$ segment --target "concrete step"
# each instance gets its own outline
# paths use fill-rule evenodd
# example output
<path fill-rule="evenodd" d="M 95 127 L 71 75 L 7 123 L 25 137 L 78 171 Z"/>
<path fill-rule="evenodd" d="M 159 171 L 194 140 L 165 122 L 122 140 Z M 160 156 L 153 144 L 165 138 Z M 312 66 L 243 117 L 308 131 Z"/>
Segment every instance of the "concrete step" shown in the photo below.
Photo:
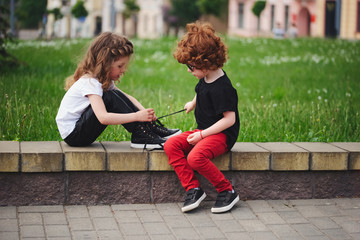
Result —
<path fill-rule="evenodd" d="M 130 148 L 130 142 L 96 142 L 87 147 L 70 147 L 66 143 L 54 141 L 39 142 L 35 141 L 25 142 L 0 141 L 0 200 L 0 205 L 37 205 L 68 204 L 101 204 L 177 202 L 183 200 L 185 192 L 172 168 L 168 163 L 167 157 L 164 151 L 146 151 Z M 353 197 L 360 197 L 360 143 L 356 142 L 330 143 L 297 143 L 271 142 L 265 143 L 243 143 L 237 142 L 231 152 L 213 159 L 214 163 L 232 183 L 242 199 L 295 199 Z M 217 194 L 213 186 L 203 176 L 197 175 L 210 200 L 215 199 Z"/>

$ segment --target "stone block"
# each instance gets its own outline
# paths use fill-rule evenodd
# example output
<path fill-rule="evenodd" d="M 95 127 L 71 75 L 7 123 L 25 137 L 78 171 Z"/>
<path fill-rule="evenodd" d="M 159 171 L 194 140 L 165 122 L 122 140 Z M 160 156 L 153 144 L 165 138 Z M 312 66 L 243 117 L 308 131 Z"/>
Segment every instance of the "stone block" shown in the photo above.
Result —
<path fill-rule="evenodd" d="M 0 172 L 18 172 L 19 170 L 20 146 L 19 142 L 11 141 L 0 141 Z"/>
<path fill-rule="evenodd" d="M 169 164 L 167 156 L 163 150 L 154 150 L 156 151 L 149 152 L 149 170 L 152 171 L 173 171 L 173 167 Z M 226 154 L 221 155 L 211 160 L 221 171 L 228 171 L 230 168 L 230 153 L 226 153 Z"/>
<path fill-rule="evenodd" d="M 72 147 L 65 143 L 66 142 L 61 142 L 61 146 L 63 150 L 65 157 L 65 171 L 105 171 L 105 163 L 106 155 L 105 150 L 99 142 L 95 142 L 88 146 L 84 147 Z"/>
<path fill-rule="evenodd" d="M 312 171 L 313 176 L 313 198 L 317 199 L 326 198 L 360 198 L 360 171 Z"/>
<path fill-rule="evenodd" d="M 271 152 L 271 170 L 280 171 L 303 171 L 309 169 L 309 152 L 293 144 L 285 142 L 269 142 L 267 143 L 255 143 L 259 146 Z"/>
<path fill-rule="evenodd" d="M 330 144 L 319 142 L 297 142 L 296 145 L 310 152 L 311 152 L 311 170 L 347 170 L 348 166 L 348 152 L 344 150 Z"/>
<path fill-rule="evenodd" d="M 149 152 L 149 170 L 152 171 L 173 171 L 173 169 L 171 165 L 169 164 L 167 155 L 166 155 L 164 151 L 160 150 L 156 150 Z"/>
<path fill-rule="evenodd" d="M 157 203 L 161 203 L 180 202 L 184 201 L 184 197 L 186 196 L 186 193 L 179 180 L 175 172 L 157 172 L 152 175 L 152 192 L 153 202 Z"/>
<path fill-rule="evenodd" d="M 151 185 L 151 180 L 149 172 L 103 172 L 68 172 L 68 186 L 67 205 L 107 205 L 112 204 L 135 203 L 147 203 L 151 202 L 151 197 L 150 193 Z"/>
<path fill-rule="evenodd" d="M 61 172 L 63 169 L 63 153 L 61 148 L 59 142 L 55 141 L 37 141 L 31 142 L 33 141 L 26 142 L 20 142 L 21 154 L 22 161 L 21 172 Z"/>
<path fill-rule="evenodd" d="M 109 171 L 148 171 L 148 155 L 147 151 L 144 151 L 140 149 L 135 149 L 130 147 L 130 142 L 100 142 L 104 147 L 107 154 L 108 166 Z"/>
<path fill-rule="evenodd" d="M 230 169 L 230 157 L 231 153 L 229 152 L 224 154 L 223 154 L 213 159 L 212 161 L 215 165 L 220 171 L 229 171 Z"/>
<path fill-rule="evenodd" d="M 245 200 L 248 199 L 261 199 L 265 200 L 274 199 L 312 199 L 312 177 L 311 172 L 307 171 L 241 171 L 233 173 L 232 179 L 232 183 L 239 194 L 241 199 Z"/>
<path fill-rule="evenodd" d="M 40 173 L 20 173 L 16 174 L 12 173 L 0 173 L 0 182 L 5 183 L 0 185 L 0 205 L 26 206 L 27 205 L 60 205 L 65 204 L 65 178 L 63 173 L 55 172 L 44 172 Z"/>
<path fill-rule="evenodd" d="M 349 170 L 360 170 L 360 142 L 336 142 L 334 143 L 330 143 L 333 145 L 340 148 L 345 150 L 349 152 Z"/>
<path fill-rule="evenodd" d="M 269 170 L 270 164 L 270 152 L 258 146 L 253 143 L 241 142 L 237 142 L 232 149 L 231 155 L 232 163 L 232 170 L 245 170 L 249 171 L 253 170 L 258 171 L 265 170 Z"/>

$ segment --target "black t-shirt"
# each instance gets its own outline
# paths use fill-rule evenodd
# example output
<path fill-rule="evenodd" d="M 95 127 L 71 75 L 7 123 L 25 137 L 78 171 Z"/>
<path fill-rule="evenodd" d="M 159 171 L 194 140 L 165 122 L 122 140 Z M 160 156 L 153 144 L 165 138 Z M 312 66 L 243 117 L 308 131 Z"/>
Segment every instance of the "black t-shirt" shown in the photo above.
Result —
<path fill-rule="evenodd" d="M 196 95 L 196 100 L 195 117 L 198 125 L 197 128 L 202 130 L 207 128 L 211 126 L 218 121 L 224 117 L 223 113 L 227 111 L 231 111 L 235 112 L 236 118 L 236 122 L 230 127 L 224 130 L 223 132 L 227 137 L 227 147 L 230 151 L 237 139 L 239 132 L 240 123 L 239 119 L 238 106 L 238 98 L 236 89 L 232 85 L 230 80 L 224 71 L 224 75 L 219 78 L 215 81 L 211 83 L 207 83 L 201 78 L 195 88 Z"/>

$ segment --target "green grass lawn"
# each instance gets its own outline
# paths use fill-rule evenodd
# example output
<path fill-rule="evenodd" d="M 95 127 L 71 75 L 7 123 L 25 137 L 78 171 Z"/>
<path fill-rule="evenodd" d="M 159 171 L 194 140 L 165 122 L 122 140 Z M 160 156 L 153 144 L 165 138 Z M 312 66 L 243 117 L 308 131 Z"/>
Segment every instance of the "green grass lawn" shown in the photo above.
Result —
<path fill-rule="evenodd" d="M 295 141 L 328 142 L 360 141 L 360 41 L 354 41 L 327 39 L 307 39 L 285 40 L 242 38 L 227 37 L 225 41 L 229 49 L 229 59 L 224 68 L 238 92 L 241 127 L 238 141 L 253 142 L 282 141 L 291 142 Z M 0 140 L 37 141 L 61 140 L 55 121 L 55 117 L 61 100 L 65 92 L 63 88 L 65 78 L 73 73 L 79 60 L 86 51 L 88 40 L 58 40 L 50 42 L 38 41 L 27 41 L 9 45 L 9 51 L 25 64 L 17 68 L 0 73 Z M 186 102 L 192 100 L 197 79 L 187 72 L 187 67 L 176 62 L 172 55 L 177 39 L 173 38 L 165 38 L 156 40 L 132 40 L 135 46 L 135 54 L 127 73 L 118 85 L 120 89 L 135 97 L 146 107 L 153 107 L 159 116 L 182 109 Z M 180 113 L 163 119 L 165 126 L 181 128 L 183 132 L 196 127 L 193 114 Z M 131 135 L 121 126 L 109 126 L 98 140 L 103 141 L 128 141 Z"/>

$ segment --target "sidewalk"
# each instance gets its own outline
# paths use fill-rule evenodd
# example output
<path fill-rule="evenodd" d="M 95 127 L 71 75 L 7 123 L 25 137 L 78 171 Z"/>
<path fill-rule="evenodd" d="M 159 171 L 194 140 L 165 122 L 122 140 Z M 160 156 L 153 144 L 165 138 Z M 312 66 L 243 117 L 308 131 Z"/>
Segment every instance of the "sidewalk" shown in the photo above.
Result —
<path fill-rule="evenodd" d="M 40 206 L 0 207 L 0 240 L 27 239 L 109 239 L 228 239 L 264 239 L 268 240 L 275 239 L 360 239 L 360 198 L 349 199 L 269 200 L 240 201 L 231 212 L 223 214 L 211 214 L 210 209 L 214 202 L 203 202 L 197 210 L 185 214 L 181 212 L 182 203 L 156 204 L 132 204 L 101 206 L 87 206 L 81 205 L 73 206 Z"/>

